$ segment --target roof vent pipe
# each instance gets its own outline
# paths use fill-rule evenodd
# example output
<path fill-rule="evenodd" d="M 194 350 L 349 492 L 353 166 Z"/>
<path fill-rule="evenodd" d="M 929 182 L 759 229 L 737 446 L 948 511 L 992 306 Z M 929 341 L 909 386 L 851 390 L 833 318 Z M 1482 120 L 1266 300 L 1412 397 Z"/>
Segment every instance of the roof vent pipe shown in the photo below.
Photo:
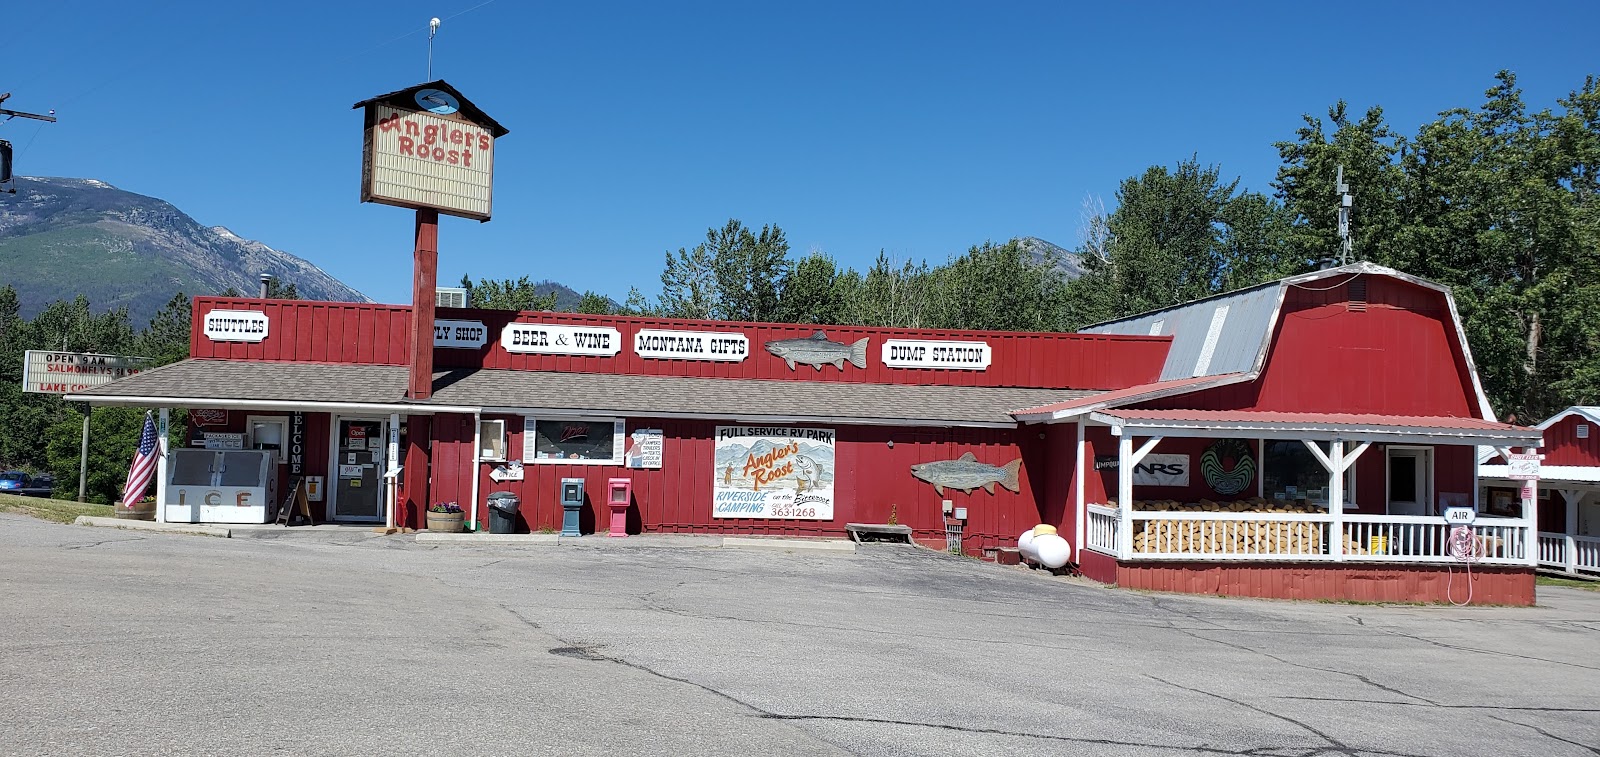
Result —
<path fill-rule="evenodd" d="M 259 297 L 265 300 L 268 296 L 270 282 L 273 280 L 274 276 L 267 273 L 261 273 L 259 276 L 260 283 L 259 290 Z"/>

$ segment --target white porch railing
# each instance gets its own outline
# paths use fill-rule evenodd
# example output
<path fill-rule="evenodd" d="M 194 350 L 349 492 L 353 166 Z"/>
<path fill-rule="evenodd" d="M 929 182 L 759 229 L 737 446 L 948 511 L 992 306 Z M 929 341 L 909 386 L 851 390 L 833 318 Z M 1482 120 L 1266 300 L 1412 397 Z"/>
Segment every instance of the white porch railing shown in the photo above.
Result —
<path fill-rule="evenodd" d="M 1330 523 L 1329 516 L 1312 514 L 1157 511 L 1136 511 L 1132 513 L 1133 527 L 1131 556 L 1142 559 L 1275 560 L 1331 560 L 1324 538 Z"/>
<path fill-rule="evenodd" d="M 1538 561 L 1541 566 L 1560 569 L 1570 573 L 1585 573 L 1600 574 L 1600 538 L 1547 532 L 1539 532 L 1538 537 Z"/>
<path fill-rule="evenodd" d="M 1337 556 L 1331 553 L 1328 536 L 1335 531 L 1329 514 L 1191 511 L 1134 511 L 1129 515 L 1133 526 L 1129 535 L 1119 532 L 1119 509 L 1090 504 L 1085 547 L 1111 556 L 1119 555 L 1120 537 L 1129 539 L 1129 553 L 1133 559 L 1248 561 L 1333 561 L 1381 563 L 1456 562 L 1449 543 L 1451 528 L 1438 517 L 1343 514 L 1341 551 Z M 1474 526 L 1474 563 L 1527 565 L 1529 547 L 1525 522 L 1520 520 L 1480 519 Z M 1586 539 L 1591 563 L 1600 571 L 1600 539 Z"/>
<path fill-rule="evenodd" d="M 1449 562 L 1457 559 L 1451 552 L 1450 537 L 1452 527 L 1440 518 L 1425 516 L 1363 515 L 1345 515 L 1346 559 L 1354 561 L 1391 562 Z M 1489 564 L 1527 564 L 1526 526 L 1522 520 L 1479 518 L 1473 526 L 1476 556 L 1474 562 Z"/>
<path fill-rule="evenodd" d="M 1119 512 L 1116 508 L 1112 508 L 1101 505 L 1089 504 L 1087 508 L 1088 512 L 1087 525 L 1085 533 L 1085 548 L 1112 556 L 1118 555 L 1118 544 Z"/>

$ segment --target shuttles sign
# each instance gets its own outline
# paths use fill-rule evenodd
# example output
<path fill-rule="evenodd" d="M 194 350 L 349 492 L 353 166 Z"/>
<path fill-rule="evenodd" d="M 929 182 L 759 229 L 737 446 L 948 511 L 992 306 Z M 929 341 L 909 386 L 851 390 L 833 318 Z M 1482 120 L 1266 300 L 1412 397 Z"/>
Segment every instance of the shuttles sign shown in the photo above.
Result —
<path fill-rule="evenodd" d="M 992 360 L 992 349 L 987 342 L 890 339 L 882 344 L 882 361 L 885 366 L 895 368 L 949 369 L 958 370 L 986 370 Z"/>
<path fill-rule="evenodd" d="M 212 310 L 205 315 L 203 326 L 203 332 L 207 338 L 213 341 L 230 342 L 260 342 L 266 339 L 269 333 L 269 318 L 264 312 L 256 311 L 224 310 Z"/>

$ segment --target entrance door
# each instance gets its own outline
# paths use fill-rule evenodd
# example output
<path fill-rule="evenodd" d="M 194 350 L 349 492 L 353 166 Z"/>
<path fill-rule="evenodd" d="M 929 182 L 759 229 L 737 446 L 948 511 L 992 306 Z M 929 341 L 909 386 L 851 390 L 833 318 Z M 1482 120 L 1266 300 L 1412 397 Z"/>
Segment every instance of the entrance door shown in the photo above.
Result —
<path fill-rule="evenodd" d="M 1413 515 L 1424 516 L 1436 514 L 1431 506 L 1432 475 L 1431 464 L 1432 449 L 1423 447 L 1391 447 L 1387 451 L 1387 488 L 1388 500 L 1387 513 L 1393 515 Z"/>
<path fill-rule="evenodd" d="M 385 465 L 386 425 L 385 421 L 339 418 L 336 424 L 335 457 L 330 471 L 335 475 L 336 484 L 332 489 L 332 517 L 339 520 L 366 521 L 383 521 L 385 516 L 383 476 Z"/>

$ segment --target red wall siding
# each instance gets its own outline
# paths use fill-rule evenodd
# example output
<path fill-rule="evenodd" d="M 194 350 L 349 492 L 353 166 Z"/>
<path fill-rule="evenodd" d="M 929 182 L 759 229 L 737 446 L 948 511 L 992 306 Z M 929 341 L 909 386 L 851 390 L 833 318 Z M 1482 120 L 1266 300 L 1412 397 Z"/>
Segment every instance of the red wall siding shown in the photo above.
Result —
<path fill-rule="evenodd" d="M 406 365 L 410 307 L 352 303 L 341 303 L 295 300 L 261 300 L 238 298 L 196 297 L 192 309 L 191 357 L 239 360 L 295 361 L 350 364 Z M 202 325 L 206 314 L 216 309 L 257 311 L 265 313 L 269 320 L 268 335 L 260 342 L 214 342 L 203 335 Z"/>
<path fill-rule="evenodd" d="M 963 548 L 973 553 L 1014 544 L 1017 535 L 1041 521 L 1036 483 L 1048 461 L 1047 449 L 1034 431 L 971 429 L 895 429 L 868 427 L 836 427 L 835 518 L 829 522 L 713 518 L 711 512 L 715 421 L 630 418 L 626 429 L 659 428 L 664 432 L 664 467 L 658 470 L 636 470 L 612 466 L 525 463 L 525 481 L 497 484 L 488 478 L 489 465 L 480 466 L 480 521 L 486 529 L 489 516 L 481 504 L 490 492 L 507 489 L 520 495 L 523 526 L 529 530 L 560 529 L 562 516 L 558 495 L 559 480 L 564 477 L 585 478 L 587 502 L 582 522 L 586 533 L 608 520 L 605 496 L 608 478 L 623 477 L 632 480 L 634 497 L 630 531 L 654 533 L 718 533 L 797 536 L 841 536 L 846 522 L 886 523 L 892 511 L 898 522 L 913 527 L 920 542 L 943 544 L 944 528 L 941 499 L 969 509 Z M 947 489 L 942 499 L 931 485 L 911 477 L 910 464 L 956 458 L 969 450 L 982 462 L 1001 465 L 1020 457 L 1025 461 L 1019 474 L 1020 494 L 997 486 L 994 495 L 977 488 L 970 494 Z M 471 439 L 470 429 L 452 430 L 451 421 L 440 422 L 434 444 L 434 500 L 449 499 L 468 505 L 470 497 Z M 520 456 L 523 433 L 521 417 L 505 416 L 511 453 Z"/>
<path fill-rule="evenodd" d="M 1600 466 L 1600 425 L 1578 415 L 1572 415 L 1554 424 L 1543 432 L 1544 446 L 1539 449 L 1546 457 L 1541 461 L 1545 465 L 1584 466 Z M 1577 429 L 1580 424 L 1589 426 L 1587 439 L 1577 439 Z"/>
<path fill-rule="evenodd" d="M 1201 594 L 1285 599 L 1439 603 L 1466 600 L 1469 595 L 1469 578 L 1463 569 L 1429 565 L 1369 566 L 1311 564 L 1265 564 L 1143 562 L 1118 565 L 1115 583 L 1121 588 Z M 1534 570 L 1528 568 L 1476 566 L 1470 576 L 1471 599 L 1474 605 L 1532 606 L 1535 600 Z"/>
<path fill-rule="evenodd" d="M 546 312 L 531 313 L 439 308 L 439 319 L 480 320 L 487 326 L 491 342 L 478 350 L 436 349 L 436 368 L 465 367 L 625 374 L 934 385 L 1112 389 L 1156 380 L 1172 338 L 1046 333 L 946 331 L 652 319 Z M 403 365 L 407 362 L 409 306 L 203 297 L 195 298 L 190 355 L 199 358 Z M 621 350 L 615 357 L 575 357 L 508 353 L 498 345 L 499 333 L 510 322 L 611 326 L 622 334 Z M 641 328 L 713 331 L 742 331 L 750 341 L 750 356 L 738 363 L 645 359 L 633 353 L 633 335 Z M 992 364 L 984 371 L 888 368 L 881 363 L 881 346 L 888 338 L 907 338 L 987 341 L 993 349 Z M 867 368 L 825 366 L 821 371 L 802 364 L 793 370 L 763 347 L 769 341 L 807 337 L 821 328 L 833 340 L 848 344 L 868 337 Z M 200 330 L 205 315 L 215 309 L 264 311 L 270 322 L 268 336 L 260 343 L 209 341 Z"/>
<path fill-rule="evenodd" d="M 1258 410 L 1296 412 L 1364 413 L 1423 416 L 1479 417 L 1479 407 L 1443 294 L 1386 277 L 1362 276 L 1368 283 L 1366 311 L 1349 310 L 1347 284 L 1324 291 L 1290 288 L 1262 375 L 1256 382 L 1237 384 L 1145 403 L 1139 407 L 1221 410 Z"/>

